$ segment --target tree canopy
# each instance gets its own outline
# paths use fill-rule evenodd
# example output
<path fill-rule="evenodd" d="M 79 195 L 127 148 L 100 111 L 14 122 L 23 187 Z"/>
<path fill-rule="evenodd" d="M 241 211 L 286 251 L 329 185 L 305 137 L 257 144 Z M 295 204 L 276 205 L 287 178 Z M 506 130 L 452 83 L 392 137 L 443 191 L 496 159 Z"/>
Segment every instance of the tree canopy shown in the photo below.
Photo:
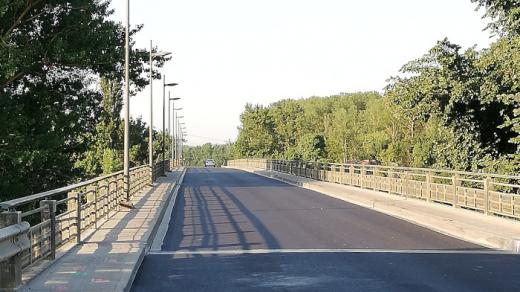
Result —
<path fill-rule="evenodd" d="M 520 7 L 517 0 L 471 0 L 477 3 L 477 8 L 484 8 L 490 21 L 487 29 L 500 37 L 488 48 L 479 51 L 475 48 L 464 49 L 446 39 L 440 40 L 423 56 L 404 65 L 397 76 L 391 77 L 383 94 L 369 92 L 294 100 L 284 100 L 267 106 L 247 105 L 242 115 L 236 147 L 236 153 L 243 157 L 268 157 L 286 159 L 304 159 L 340 162 L 375 159 L 385 164 L 394 164 L 406 166 L 447 168 L 477 171 L 483 170 L 506 173 L 516 173 L 520 165 Z"/>
<path fill-rule="evenodd" d="M 0 0 L 0 112 L 0 199 L 12 198 L 21 195 L 25 195 L 65 184 L 75 180 L 86 173 L 99 173 L 102 169 L 77 162 L 92 154 L 88 150 L 94 147 L 99 158 L 115 156 L 114 151 L 121 149 L 116 129 L 120 127 L 121 94 L 120 90 L 123 79 L 124 49 L 124 30 L 121 24 L 109 19 L 112 12 L 109 8 L 109 1 L 89 0 L 54 0 L 50 1 Z M 147 69 L 148 51 L 132 47 L 131 67 L 132 95 L 149 83 L 143 71 Z M 157 67 L 161 67 L 167 59 L 157 58 Z M 132 29 L 132 36 L 139 32 L 141 25 Z M 117 169 L 117 165 L 108 169 Z"/>

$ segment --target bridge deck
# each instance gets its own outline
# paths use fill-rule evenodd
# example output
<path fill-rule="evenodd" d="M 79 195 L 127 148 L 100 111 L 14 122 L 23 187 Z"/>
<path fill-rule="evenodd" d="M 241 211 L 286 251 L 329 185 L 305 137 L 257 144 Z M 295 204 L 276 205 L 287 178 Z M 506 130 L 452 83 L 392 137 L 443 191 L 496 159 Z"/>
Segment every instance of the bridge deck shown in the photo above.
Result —
<path fill-rule="evenodd" d="M 187 173 L 172 216 L 162 252 L 147 255 L 132 287 L 136 291 L 175 289 L 182 291 L 232 291 L 274 289 L 321 290 L 326 291 L 348 287 L 357 290 L 411 290 L 424 289 L 460 291 L 460 287 L 469 287 L 473 290 L 485 290 L 491 282 L 496 287 L 498 271 L 509 280 L 503 282 L 504 287 L 516 287 L 520 281 L 507 276 L 512 266 L 520 267 L 520 258 L 516 256 L 491 254 L 488 249 L 440 234 L 395 218 L 314 192 L 245 172 L 228 169 L 192 169 Z M 510 265 L 506 270 L 504 262 Z"/>

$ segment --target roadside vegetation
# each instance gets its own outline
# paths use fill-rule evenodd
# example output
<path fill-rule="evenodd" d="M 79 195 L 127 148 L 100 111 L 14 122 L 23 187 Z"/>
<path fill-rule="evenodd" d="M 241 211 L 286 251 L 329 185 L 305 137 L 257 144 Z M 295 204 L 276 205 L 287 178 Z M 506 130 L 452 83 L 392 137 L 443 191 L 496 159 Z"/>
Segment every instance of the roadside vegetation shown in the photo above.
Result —
<path fill-rule="evenodd" d="M 217 167 L 219 167 L 225 164 L 226 160 L 233 159 L 234 157 L 234 149 L 232 143 L 222 144 L 215 144 L 208 143 L 198 146 L 184 146 L 183 153 L 184 151 L 184 164 L 188 166 L 203 167 L 205 159 L 213 159 Z"/>
<path fill-rule="evenodd" d="M 383 94 L 374 92 L 345 94 L 296 100 L 283 100 L 267 106 L 247 105 L 241 116 L 240 132 L 235 145 L 206 145 L 185 149 L 186 164 L 201 166 L 205 158 L 213 158 L 220 166 L 225 159 L 244 157 L 264 157 L 342 162 L 366 159 L 374 159 L 386 164 L 490 171 L 504 173 L 517 173 L 520 163 L 520 13 L 515 0 L 471 0 L 485 9 L 490 20 L 488 31 L 498 37 L 490 47 L 482 50 L 472 48 L 465 50 L 446 39 L 440 41 L 422 57 L 403 66 L 400 75 L 391 78 Z M 122 24 L 110 19 L 109 1 L 81 0 L 28 1 L 22 0 L 0 0 L 0 141 L 0 201 L 55 188 L 80 180 L 120 170 L 122 166 L 122 127 L 121 118 L 124 52 L 124 30 Z M 131 62 L 131 96 L 148 86 L 148 51 L 132 45 Z M 148 128 L 141 119 L 131 119 L 131 166 L 147 162 Z M 161 154 L 162 133 L 154 132 L 154 146 L 157 157 Z M 156 57 L 155 68 L 161 68 L 168 58 Z M 143 26 L 135 26 L 131 31 L 132 40 Z M 154 78 L 159 79 L 159 72 L 154 72 Z"/>
<path fill-rule="evenodd" d="M 121 23 L 109 19 L 113 12 L 109 8 L 109 1 L 79 0 L 32 1 L 18 0 L 0 0 L 0 113 L 0 201 L 58 187 L 80 180 L 121 169 L 123 144 L 121 118 L 124 53 L 124 29 Z M 146 72 L 149 52 L 133 46 L 131 56 L 131 94 L 134 95 L 149 83 Z M 134 118 L 131 122 L 131 155 L 132 165 L 142 164 L 147 158 L 147 128 L 143 121 Z M 156 68 L 162 67 L 167 58 L 156 58 Z M 132 39 L 138 34 L 142 26 L 132 28 Z M 161 135 L 157 135 L 156 144 L 159 145 Z M 159 78 L 159 73 L 155 72 L 154 78 Z"/>
<path fill-rule="evenodd" d="M 520 12 L 515 0 L 472 0 L 485 9 L 491 21 L 487 30 L 497 38 L 489 48 L 482 49 L 470 48 L 465 50 L 446 39 L 440 40 L 422 57 L 405 64 L 398 75 L 390 78 L 387 86 L 382 94 L 374 92 L 343 94 L 326 97 L 312 97 L 300 100 L 283 100 L 267 106 L 248 104 L 241 116 L 240 132 L 235 145 L 235 152 L 238 157 L 255 157 L 343 162 L 370 159 L 379 161 L 384 164 L 406 166 L 444 168 L 473 171 L 484 171 L 518 174 L 520 159 Z"/>

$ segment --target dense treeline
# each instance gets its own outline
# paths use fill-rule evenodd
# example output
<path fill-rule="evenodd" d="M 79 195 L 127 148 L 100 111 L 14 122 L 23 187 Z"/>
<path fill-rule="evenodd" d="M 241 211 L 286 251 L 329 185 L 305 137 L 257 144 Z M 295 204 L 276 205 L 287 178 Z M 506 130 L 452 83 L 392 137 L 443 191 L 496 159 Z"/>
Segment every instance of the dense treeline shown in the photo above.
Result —
<path fill-rule="evenodd" d="M 391 78 L 383 94 L 371 93 L 342 94 L 329 97 L 316 97 L 300 100 L 284 100 L 267 106 L 247 105 L 242 115 L 239 136 L 236 143 L 236 153 L 243 157 L 270 157 L 284 159 L 320 160 L 340 162 L 352 160 L 375 159 L 385 164 L 395 164 L 409 166 L 450 168 L 462 170 L 483 170 L 506 173 L 516 173 L 520 165 L 520 16 L 515 0 L 471 0 L 486 9 L 486 15 L 493 20 L 487 28 L 499 37 L 490 47 L 482 50 L 472 48 L 465 50 L 446 39 L 440 41 L 422 57 L 403 66 L 400 75 Z"/>
<path fill-rule="evenodd" d="M 0 113 L 0 201 L 58 187 L 83 178 L 117 170 L 121 168 L 122 132 L 120 118 L 124 61 L 124 29 L 121 24 L 110 19 L 109 1 L 85 0 L 28 1 L 22 0 L 0 1 Z M 132 46 L 131 59 L 131 94 L 133 95 L 149 83 L 145 73 L 149 52 Z M 141 120 L 133 120 L 131 124 L 132 165 L 140 164 L 146 159 L 147 129 Z M 162 67 L 166 59 L 157 57 L 155 66 Z M 132 39 L 142 26 L 138 26 L 131 31 Z M 154 79 L 160 75 L 155 72 Z"/>
<path fill-rule="evenodd" d="M 207 143 L 199 146 L 185 146 L 183 150 L 184 154 L 184 164 L 187 166 L 195 166 L 199 167 L 204 166 L 204 161 L 207 159 L 214 159 L 217 166 L 221 166 L 225 164 L 225 161 L 229 160 L 234 158 L 233 148 L 233 144 L 229 143 L 220 145 L 216 144 Z"/>

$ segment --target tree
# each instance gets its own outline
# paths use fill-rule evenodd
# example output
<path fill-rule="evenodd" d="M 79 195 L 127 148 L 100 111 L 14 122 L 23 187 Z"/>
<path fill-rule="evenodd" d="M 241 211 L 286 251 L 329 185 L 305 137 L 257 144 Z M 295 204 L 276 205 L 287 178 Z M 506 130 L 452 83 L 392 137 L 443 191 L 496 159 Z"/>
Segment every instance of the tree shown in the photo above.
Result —
<path fill-rule="evenodd" d="M 517 0 L 470 0 L 473 2 L 478 4 L 478 8 L 485 8 L 486 10 L 485 16 L 493 20 L 488 24 L 487 28 L 495 33 L 500 35 L 511 34 L 518 34 L 520 31 L 520 8 L 519 4 Z"/>
<path fill-rule="evenodd" d="M 275 135 L 275 124 L 269 112 L 270 110 L 258 105 L 254 106 L 247 104 L 244 113 L 242 113 L 240 118 L 241 122 L 240 132 L 236 144 L 237 150 L 242 156 L 251 157 L 272 157 L 276 152 L 276 144 L 277 138 Z"/>
<path fill-rule="evenodd" d="M 120 24 L 108 19 L 112 12 L 109 8 L 109 1 L 85 0 L 59 0 L 45 1 L 5 0 L 0 2 L 0 76 L 0 181 L 0 199 L 12 198 L 63 185 L 77 179 L 82 173 L 74 167 L 76 161 L 94 156 L 89 151 L 97 132 L 101 117 L 103 94 L 97 85 L 101 77 L 115 84 L 123 82 L 124 30 Z M 148 82 L 143 72 L 148 58 L 148 51 L 133 48 L 131 62 L 132 94 L 142 89 Z M 93 174 L 100 171 L 97 165 L 90 164 L 86 169 Z M 101 132 L 104 140 L 109 131 L 108 127 Z M 141 29 L 139 25 L 131 31 L 133 36 Z M 157 65 L 161 67 L 166 59 L 160 58 Z"/>

